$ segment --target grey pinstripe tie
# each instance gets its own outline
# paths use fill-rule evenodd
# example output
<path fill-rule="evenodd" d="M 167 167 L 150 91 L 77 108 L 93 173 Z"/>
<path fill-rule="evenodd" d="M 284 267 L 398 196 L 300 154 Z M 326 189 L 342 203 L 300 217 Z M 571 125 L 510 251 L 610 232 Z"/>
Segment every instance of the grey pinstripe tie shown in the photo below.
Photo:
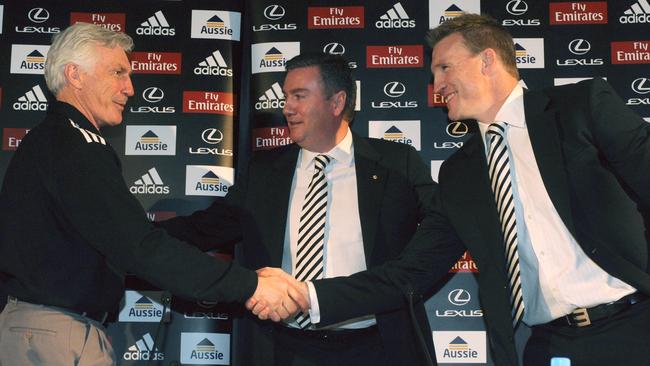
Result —
<path fill-rule="evenodd" d="M 314 159 L 315 171 L 309 184 L 302 208 L 299 224 L 297 250 L 294 277 L 300 281 L 304 281 L 321 278 L 323 273 L 323 253 L 328 197 L 328 183 L 324 172 L 331 159 L 328 155 L 319 154 Z M 297 313 L 296 320 L 300 327 L 304 329 L 311 325 L 309 314 Z"/>
<path fill-rule="evenodd" d="M 488 140 L 488 171 L 503 233 L 505 244 L 505 253 L 513 323 L 513 327 L 517 326 L 524 313 L 524 307 L 520 275 L 519 260 L 517 245 L 518 242 L 512 184 L 511 179 L 509 156 L 505 139 L 506 126 L 505 122 L 495 122 L 490 125 L 487 132 Z"/>

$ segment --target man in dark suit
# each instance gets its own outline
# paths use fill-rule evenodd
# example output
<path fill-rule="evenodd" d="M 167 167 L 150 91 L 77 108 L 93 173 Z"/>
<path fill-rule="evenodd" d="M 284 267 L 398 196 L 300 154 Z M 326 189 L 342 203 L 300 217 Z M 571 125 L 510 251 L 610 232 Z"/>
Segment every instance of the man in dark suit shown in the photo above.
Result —
<path fill-rule="evenodd" d="M 452 263 L 443 254 L 466 247 L 478 265 L 480 294 L 490 345 L 496 366 L 518 364 L 513 332 L 521 321 L 532 327 L 532 334 L 524 351 L 524 365 L 549 365 L 551 357 L 569 357 L 572 365 L 641 365 L 650 363 L 650 284 L 647 227 L 650 205 L 650 126 L 626 107 L 607 83 L 599 79 L 536 91 L 524 91 L 519 84 L 512 38 L 496 21 L 476 14 L 459 16 L 429 32 L 435 91 L 446 97 L 450 120 L 477 119 L 479 131 L 441 166 L 435 217 L 430 229 L 435 232 L 435 244 L 409 246 L 398 261 L 343 279 L 314 280 L 323 323 L 399 305 L 400 290 L 388 296 L 391 279 L 405 276 L 416 290 L 437 279 Z M 346 294 L 346 301 L 341 301 L 338 294 Z"/>
<path fill-rule="evenodd" d="M 278 267 L 306 281 L 324 277 L 344 276 L 376 266 L 396 257 L 410 240 L 428 242 L 432 240 L 425 230 L 415 230 L 429 217 L 434 187 L 429 171 L 413 147 L 381 140 L 362 138 L 351 132 L 349 125 L 354 112 L 355 88 L 347 63 L 342 57 L 320 54 L 302 54 L 286 63 L 287 73 L 283 88 L 286 96 L 284 111 L 291 138 L 296 144 L 254 155 L 235 186 L 230 189 L 224 201 L 217 201 L 208 209 L 183 218 L 175 218 L 163 224 L 171 234 L 205 248 L 240 239 L 242 255 L 239 259 L 248 268 Z M 416 332 L 430 332 L 421 300 L 414 309 L 421 329 L 413 329 L 405 307 L 368 316 L 342 319 L 334 325 L 324 328 L 318 326 L 317 300 L 313 291 L 311 311 L 281 325 L 248 320 L 239 329 L 238 357 L 242 365 L 420 365 L 424 355 L 416 340 Z M 427 337 L 425 352 L 434 352 L 431 340 Z M 407 303 L 404 295 L 400 303 Z"/>

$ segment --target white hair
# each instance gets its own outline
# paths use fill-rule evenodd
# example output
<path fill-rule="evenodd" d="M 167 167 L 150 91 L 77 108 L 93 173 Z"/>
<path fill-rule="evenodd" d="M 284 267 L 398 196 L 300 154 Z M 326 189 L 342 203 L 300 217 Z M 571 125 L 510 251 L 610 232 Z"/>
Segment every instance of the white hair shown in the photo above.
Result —
<path fill-rule="evenodd" d="M 79 22 L 69 27 L 59 34 L 54 35 L 52 43 L 47 55 L 44 74 L 47 85 L 50 91 L 56 96 L 65 85 L 66 81 L 64 73 L 65 66 L 69 63 L 75 63 L 88 70 L 97 61 L 93 52 L 95 46 L 101 46 L 111 48 L 120 47 L 126 52 L 133 50 L 133 42 L 132 38 L 124 33 L 112 31 L 97 25 Z"/>

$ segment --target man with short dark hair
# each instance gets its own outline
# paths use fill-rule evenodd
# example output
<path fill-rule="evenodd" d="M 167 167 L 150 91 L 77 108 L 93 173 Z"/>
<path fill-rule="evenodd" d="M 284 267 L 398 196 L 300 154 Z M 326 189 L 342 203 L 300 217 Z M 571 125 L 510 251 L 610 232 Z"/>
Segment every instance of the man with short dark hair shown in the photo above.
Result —
<path fill-rule="evenodd" d="M 548 366 L 554 356 L 570 358 L 572 366 L 647 364 L 650 359 L 650 283 L 647 226 L 650 208 L 650 125 L 630 110 L 605 81 L 598 79 L 535 91 L 524 91 L 518 81 L 512 37 L 496 20 L 468 13 L 448 21 L 429 32 L 435 92 L 446 98 L 449 120 L 478 120 L 479 131 L 441 166 L 433 223 L 434 243 L 409 245 L 399 260 L 347 278 L 315 280 L 314 285 L 320 301 L 321 320 L 327 323 L 400 304 L 399 287 L 390 292 L 392 278 L 406 278 L 421 293 L 454 263 L 444 254 L 468 248 L 477 264 L 480 295 L 491 350 L 496 366 L 518 364 L 513 331 L 522 321 L 533 328 L 524 353 L 524 365 Z M 375 283 L 373 287 L 361 287 L 366 283 Z M 346 294 L 346 302 L 336 295 Z"/>
<path fill-rule="evenodd" d="M 247 168 L 223 201 L 218 201 L 209 208 L 185 218 L 175 218 L 163 224 L 172 235 L 207 248 L 223 240 L 223 232 L 214 231 L 214 225 L 231 219 L 241 226 L 234 236 L 241 239 L 242 260 L 249 268 L 280 267 L 303 281 L 349 275 L 378 265 L 394 258 L 410 240 L 431 242 L 426 230 L 416 230 L 419 225 L 426 228 L 434 186 L 429 171 L 413 147 L 402 144 L 357 136 L 349 128 L 354 111 L 355 87 L 347 61 L 341 57 L 323 54 L 301 54 L 286 63 L 287 74 L 283 86 L 286 99 L 284 111 L 291 138 L 296 144 L 254 154 Z M 416 339 L 419 332 L 430 334 L 421 299 L 416 299 L 415 313 L 419 322 L 419 329 L 413 329 L 406 308 L 359 317 L 348 317 L 328 327 L 319 327 L 316 293 L 312 291 L 312 310 L 279 325 L 250 321 L 239 329 L 239 362 L 246 366 L 261 365 L 296 366 L 421 365 L 425 356 Z M 258 303 L 253 299 L 247 305 L 264 318 L 269 313 L 255 310 Z M 426 337 L 425 352 L 433 352 L 431 337 Z M 227 207 L 237 212 L 229 217 Z M 406 304 L 406 294 L 400 303 Z"/>
<path fill-rule="evenodd" d="M 120 125 L 126 102 L 134 92 L 130 77 L 131 69 L 126 53 L 133 47 L 132 39 L 124 33 L 110 31 L 92 24 L 78 23 L 55 36 L 46 61 L 45 77 L 48 86 L 55 96 L 44 122 L 33 128 L 20 144 L 7 170 L 0 197 L 0 306 L 5 309 L 0 314 L 0 366 L 50 365 L 116 365 L 116 359 L 104 328 L 108 313 L 116 311 L 124 292 L 123 273 L 130 272 L 155 285 L 185 298 L 225 302 L 243 302 L 253 296 L 274 308 L 274 321 L 295 312 L 296 306 L 289 296 L 290 291 L 295 291 L 294 298 L 306 308 L 306 304 L 285 279 L 267 277 L 258 279 L 255 273 L 234 263 L 217 260 L 184 243 L 170 237 L 150 223 L 142 207 L 125 185 L 116 153 L 100 133 L 102 127 Z"/>

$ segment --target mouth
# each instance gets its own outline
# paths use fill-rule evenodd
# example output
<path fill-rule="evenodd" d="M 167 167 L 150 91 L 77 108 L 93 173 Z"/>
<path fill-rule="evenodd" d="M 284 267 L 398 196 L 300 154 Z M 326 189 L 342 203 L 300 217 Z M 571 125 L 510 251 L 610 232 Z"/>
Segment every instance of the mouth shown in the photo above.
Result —
<path fill-rule="evenodd" d="M 452 92 L 445 95 L 444 96 L 446 103 L 449 103 L 457 94 L 457 92 Z"/>
<path fill-rule="evenodd" d="M 293 128 L 291 127 L 295 127 L 303 123 L 302 121 L 287 121 L 288 127 Z"/>

